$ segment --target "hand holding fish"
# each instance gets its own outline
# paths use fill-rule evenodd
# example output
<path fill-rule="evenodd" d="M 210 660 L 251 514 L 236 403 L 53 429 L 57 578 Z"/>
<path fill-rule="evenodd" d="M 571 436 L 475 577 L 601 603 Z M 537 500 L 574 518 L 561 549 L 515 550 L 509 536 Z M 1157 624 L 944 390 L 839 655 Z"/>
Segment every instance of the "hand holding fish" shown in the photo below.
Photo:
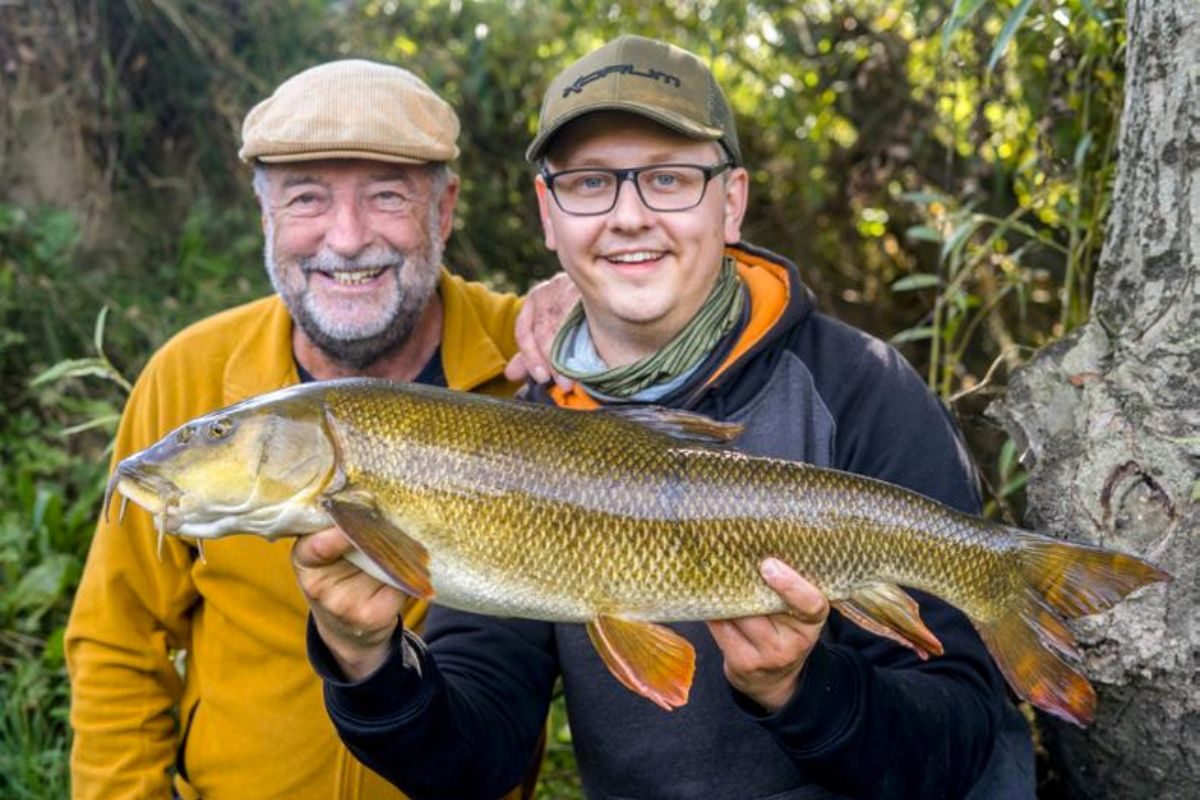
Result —
<path fill-rule="evenodd" d="M 829 603 L 822 592 L 789 567 L 774 559 L 767 559 L 760 568 L 764 581 L 789 605 L 789 612 L 708 622 L 709 629 L 725 658 L 724 668 L 726 676 L 732 686 L 770 712 L 778 710 L 791 698 L 809 654 L 817 642 L 829 613 Z"/>
<path fill-rule="evenodd" d="M 298 538 L 293 548 L 292 559 L 300 586 L 310 605 L 318 631 L 347 678 L 358 680 L 370 674 L 386 660 L 406 596 L 396 589 L 375 579 L 345 558 L 356 549 L 340 528 L 330 528 L 316 533 Z"/>

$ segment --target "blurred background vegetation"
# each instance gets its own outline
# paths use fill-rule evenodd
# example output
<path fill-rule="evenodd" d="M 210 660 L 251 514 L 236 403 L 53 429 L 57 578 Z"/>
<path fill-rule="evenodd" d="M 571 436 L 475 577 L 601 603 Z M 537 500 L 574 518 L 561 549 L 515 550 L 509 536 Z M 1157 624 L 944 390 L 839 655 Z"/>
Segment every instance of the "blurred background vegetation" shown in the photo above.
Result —
<path fill-rule="evenodd" d="M 982 411 L 1014 366 L 1085 319 L 1112 186 L 1123 81 L 1124 0 L 670 0 L 650 4 L 628 0 L 276 0 L 5 0 L 0 12 L 0 401 L 0 798 L 66 797 L 67 698 L 62 631 L 99 507 L 111 435 L 129 383 L 152 351 L 172 333 L 206 314 L 270 291 L 261 264 L 259 222 L 246 168 L 236 160 L 241 117 L 282 79 L 314 63 L 340 56 L 399 62 L 422 75 L 457 108 L 462 119 L 462 200 L 447 259 L 461 273 L 519 291 L 556 268 L 541 242 L 529 168 L 520 157 L 533 132 L 542 89 L 563 65 L 619 33 L 634 32 L 672 40 L 710 60 L 734 107 L 754 187 L 745 238 L 794 259 L 828 311 L 898 344 L 960 417 L 984 476 L 989 513 L 1020 520 L 1022 476 L 1012 445 Z M 567 730 L 558 707 L 545 797 L 577 797 Z M 1056 797 L 1054 767 L 1041 765 L 1041 796 Z"/>

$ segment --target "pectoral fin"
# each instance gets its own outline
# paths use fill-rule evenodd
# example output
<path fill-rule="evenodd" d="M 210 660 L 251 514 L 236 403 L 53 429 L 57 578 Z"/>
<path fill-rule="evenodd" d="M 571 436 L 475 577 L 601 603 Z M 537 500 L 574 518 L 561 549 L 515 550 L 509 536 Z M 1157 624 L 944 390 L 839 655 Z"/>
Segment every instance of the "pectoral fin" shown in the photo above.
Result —
<path fill-rule="evenodd" d="M 606 665 L 618 681 L 632 691 L 645 697 L 668 711 L 687 703 L 695 666 L 695 651 L 687 640 L 664 626 L 601 615 L 586 625 L 589 637 Z"/>
<path fill-rule="evenodd" d="M 833 606 L 845 616 L 872 633 L 891 639 L 914 650 L 922 659 L 928 658 L 930 654 L 942 656 L 943 648 L 939 640 L 921 621 L 917 602 L 897 585 L 885 583 L 874 583 L 856 588 L 848 598 L 831 602 Z"/>
<path fill-rule="evenodd" d="M 325 499 L 322 504 L 351 541 L 373 562 L 379 567 L 404 591 L 416 597 L 430 600 L 434 595 L 429 569 L 429 555 L 424 546 L 385 518 L 369 496 L 348 489 Z"/>

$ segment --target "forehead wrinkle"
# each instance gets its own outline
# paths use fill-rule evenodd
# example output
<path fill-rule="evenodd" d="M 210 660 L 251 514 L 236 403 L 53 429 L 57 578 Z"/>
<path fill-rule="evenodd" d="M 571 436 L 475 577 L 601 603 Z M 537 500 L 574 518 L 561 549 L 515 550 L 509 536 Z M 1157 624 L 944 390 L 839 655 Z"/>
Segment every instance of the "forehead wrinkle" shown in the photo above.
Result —
<path fill-rule="evenodd" d="M 327 183 L 315 175 L 308 173 L 285 173 L 278 184 L 281 188 L 286 189 L 301 185 L 312 184 L 327 185 Z"/>

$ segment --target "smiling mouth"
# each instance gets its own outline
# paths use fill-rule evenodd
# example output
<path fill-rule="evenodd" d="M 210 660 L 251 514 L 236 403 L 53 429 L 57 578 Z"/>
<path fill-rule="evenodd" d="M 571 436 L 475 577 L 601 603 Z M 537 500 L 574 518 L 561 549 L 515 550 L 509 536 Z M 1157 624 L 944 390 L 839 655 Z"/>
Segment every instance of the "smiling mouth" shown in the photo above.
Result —
<path fill-rule="evenodd" d="M 663 257 L 665 253 L 661 251 L 647 251 L 612 254 L 604 257 L 609 261 L 618 264 L 642 264 L 657 260 Z"/>
<path fill-rule="evenodd" d="M 383 267 L 372 270 L 341 270 L 332 272 L 320 271 L 322 275 L 342 286 L 351 286 L 365 284 L 375 279 L 384 273 L 389 267 Z"/>

